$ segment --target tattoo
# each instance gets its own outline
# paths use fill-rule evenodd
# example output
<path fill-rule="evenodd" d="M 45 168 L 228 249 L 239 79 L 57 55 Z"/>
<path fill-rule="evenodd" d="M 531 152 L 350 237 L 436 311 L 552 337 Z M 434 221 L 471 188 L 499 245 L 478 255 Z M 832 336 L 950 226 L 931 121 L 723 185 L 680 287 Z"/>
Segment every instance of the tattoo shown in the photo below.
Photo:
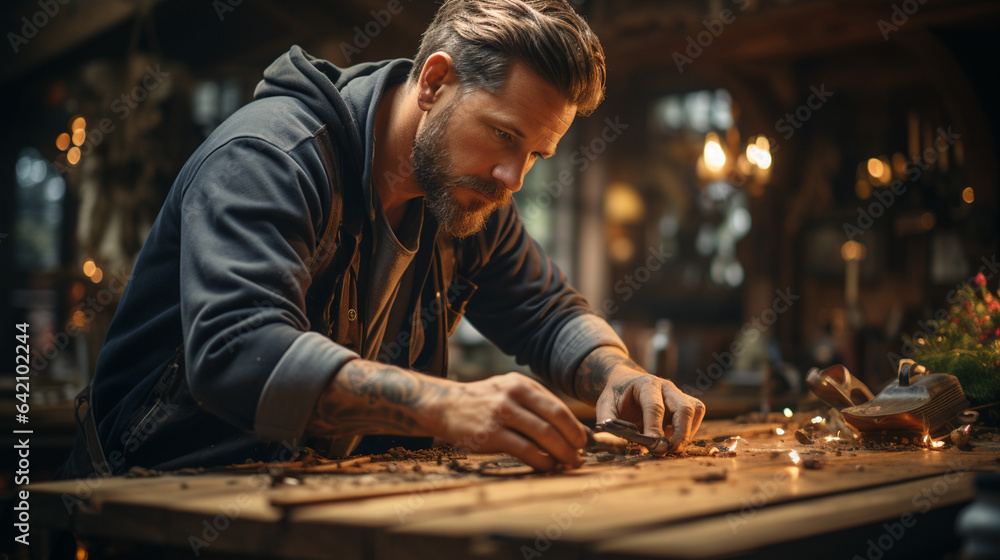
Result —
<path fill-rule="evenodd" d="M 633 377 L 615 385 L 612 388 L 615 399 L 616 402 L 620 402 L 624 394 L 628 389 L 631 384 L 635 382 L 637 378 Z"/>
<path fill-rule="evenodd" d="M 444 402 L 448 389 L 437 380 L 415 372 L 371 361 L 355 360 L 347 363 L 335 377 L 329 388 L 320 398 L 315 411 L 307 427 L 307 433 L 314 436 L 329 437 L 353 435 L 386 434 L 423 436 L 431 435 L 425 423 L 430 406 Z"/>
<path fill-rule="evenodd" d="M 607 384 L 609 375 L 615 367 L 624 366 L 639 371 L 645 371 L 618 349 L 611 347 L 600 347 L 591 352 L 583 361 L 578 369 L 575 381 L 575 388 L 579 399 L 594 404 Z M 616 399 L 620 398 L 634 380 L 633 378 L 613 387 Z"/>

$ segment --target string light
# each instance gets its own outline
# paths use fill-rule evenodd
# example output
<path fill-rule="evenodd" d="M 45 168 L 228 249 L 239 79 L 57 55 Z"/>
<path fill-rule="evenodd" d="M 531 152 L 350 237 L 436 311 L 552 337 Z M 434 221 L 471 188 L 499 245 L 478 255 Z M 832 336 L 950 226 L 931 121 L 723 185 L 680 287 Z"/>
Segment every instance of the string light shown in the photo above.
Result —
<path fill-rule="evenodd" d="M 711 132 L 706 135 L 706 139 L 704 149 L 704 159 L 706 167 L 711 171 L 716 172 L 720 171 L 726 165 L 726 156 L 719 141 L 718 134 Z"/>

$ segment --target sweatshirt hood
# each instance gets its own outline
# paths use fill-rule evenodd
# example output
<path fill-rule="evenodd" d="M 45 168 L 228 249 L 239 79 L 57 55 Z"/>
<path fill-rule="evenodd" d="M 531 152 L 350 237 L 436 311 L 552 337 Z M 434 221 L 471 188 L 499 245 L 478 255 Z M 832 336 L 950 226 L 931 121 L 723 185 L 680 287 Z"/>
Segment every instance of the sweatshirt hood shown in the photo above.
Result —
<path fill-rule="evenodd" d="M 302 102 L 326 124 L 334 144 L 347 151 L 341 154 L 342 163 L 354 173 L 361 176 L 367 199 L 371 207 L 370 175 L 373 151 L 374 123 L 377 106 L 385 90 L 406 80 L 413 61 L 402 59 L 358 64 L 343 69 L 327 61 L 310 55 L 296 45 L 266 68 L 254 92 L 254 99 L 278 96 L 290 96 Z"/>

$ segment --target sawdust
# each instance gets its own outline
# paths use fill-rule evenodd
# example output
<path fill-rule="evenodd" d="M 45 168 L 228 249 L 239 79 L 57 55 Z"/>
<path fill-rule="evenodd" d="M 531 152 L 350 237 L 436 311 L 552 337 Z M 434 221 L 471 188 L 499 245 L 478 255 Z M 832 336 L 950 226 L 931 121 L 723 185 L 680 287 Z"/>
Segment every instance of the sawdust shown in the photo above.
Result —
<path fill-rule="evenodd" d="M 972 434 L 972 439 L 977 441 L 992 442 L 1000 442 L 1000 430 L 993 428 L 978 428 Z"/>
<path fill-rule="evenodd" d="M 416 461 L 435 461 L 440 464 L 447 460 L 462 459 L 466 459 L 467 455 L 463 452 L 459 451 L 450 445 L 445 445 L 426 449 L 411 450 L 401 447 L 396 447 L 389 450 L 385 453 L 376 455 L 371 455 L 369 460 L 373 463 L 385 462 Z"/>

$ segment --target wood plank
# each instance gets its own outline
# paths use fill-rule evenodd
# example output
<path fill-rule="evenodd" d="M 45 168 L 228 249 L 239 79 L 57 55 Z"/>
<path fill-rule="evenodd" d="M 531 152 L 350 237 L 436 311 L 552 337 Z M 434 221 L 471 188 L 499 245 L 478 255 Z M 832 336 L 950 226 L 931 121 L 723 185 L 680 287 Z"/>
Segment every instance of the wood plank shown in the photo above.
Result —
<path fill-rule="evenodd" d="M 49 527 L 64 530 L 79 530 L 73 523 L 74 510 L 81 507 L 91 512 L 99 511 L 103 500 L 124 494 L 132 494 L 155 495 L 159 493 L 172 493 L 184 487 L 199 488 L 216 486 L 220 484 L 219 476 L 209 475 L 201 476 L 181 476 L 138 478 L 112 477 L 106 478 L 98 477 L 31 484 L 25 487 L 31 494 L 32 507 L 38 517 Z"/>
<path fill-rule="evenodd" d="M 632 558 L 710 558 L 750 551 L 765 546 L 885 521 L 891 525 L 893 540 L 898 540 L 919 521 L 922 515 L 932 509 L 968 502 L 974 495 L 974 476 L 967 472 L 958 472 L 894 485 L 778 506 L 746 510 L 600 542 L 593 546 L 594 556 L 625 556 Z M 845 548 L 864 551 L 869 544 L 865 542 L 845 543 Z"/>
<path fill-rule="evenodd" d="M 389 531 L 391 538 L 377 541 L 376 558 L 417 558 L 413 551 L 439 548 L 470 551 L 478 541 L 489 540 L 498 543 L 497 559 L 515 553 L 561 551 L 572 553 L 591 543 L 698 518 L 734 512 L 764 495 L 767 506 L 840 493 L 854 492 L 900 481 L 917 479 L 959 469 L 985 468 L 995 470 L 998 464 L 989 457 L 927 451 L 893 453 L 867 461 L 863 471 L 856 470 L 857 458 L 832 458 L 822 470 L 808 470 L 797 467 L 774 469 L 731 470 L 726 480 L 715 483 L 697 483 L 689 481 L 633 487 L 593 489 L 574 498 L 552 499 L 502 507 L 488 507 L 466 512 L 461 515 L 442 516 L 403 525 Z"/>
<path fill-rule="evenodd" d="M 158 545 L 182 542 L 187 547 L 187 536 L 200 534 L 199 528 L 203 519 L 211 521 L 222 512 L 219 507 L 242 503 L 241 495 L 254 495 L 269 486 L 270 477 L 222 475 L 211 474 L 199 476 L 171 476 L 146 479 L 133 479 L 122 481 L 130 483 L 96 490 L 92 499 L 76 513 L 74 532 L 78 534 L 132 540 Z M 244 521 L 253 520 L 271 522 L 280 519 L 280 513 L 265 502 L 261 507 L 252 508 L 240 506 L 240 516 Z M 179 512 L 193 512 L 188 518 L 182 518 Z M 184 534 L 180 541 L 176 538 L 179 530 Z M 181 524 L 182 529 L 177 529 L 176 524 Z M 255 533 L 250 530 L 251 540 Z"/>
<path fill-rule="evenodd" d="M 135 479 L 104 479 L 75 519 L 75 527 L 89 535 L 134 540 L 178 548 L 307 559 L 336 557 L 345 559 L 416 558 L 433 551 L 442 556 L 520 557 L 546 530 L 560 533 L 545 552 L 545 558 L 579 556 L 595 544 L 632 533 L 641 534 L 740 510 L 744 500 L 758 499 L 765 488 L 769 507 L 944 473 L 957 460 L 966 468 L 998 469 L 994 453 L 971 453 L 910 448 L 899 452 L 876 451 L 840 443 L 797 444 L 793 438 L 772 435 L 775 424 L 738 424 L 734 422 L 712 422 L 698 435 L 716 437 L 743 434 L 736 457 L 704 456 L 705 448 L 691 450 L 703 456 L 674 457 L 628 465 L 620 461 L 599 463 L 594 455 L 582 470 L 506 478 L 454 472 L 430 460 L 397 461 L 338 469 L 284 469 L 300 481 L 299 485 L 273 484 L 270 474 L 212 474 Z M 73 492 L 76 481 L 32 485 L 34 495 L 60 506 L 59 493 Z M 787 454 L 791 448 L 819 455 L 827 463 L 821 471 L 792 467 Z M 304 495 L 349 501 L 304 506 L 295 503 Z M 480 465 L 503 456 L 469 455 L 467 464 Z"/>

